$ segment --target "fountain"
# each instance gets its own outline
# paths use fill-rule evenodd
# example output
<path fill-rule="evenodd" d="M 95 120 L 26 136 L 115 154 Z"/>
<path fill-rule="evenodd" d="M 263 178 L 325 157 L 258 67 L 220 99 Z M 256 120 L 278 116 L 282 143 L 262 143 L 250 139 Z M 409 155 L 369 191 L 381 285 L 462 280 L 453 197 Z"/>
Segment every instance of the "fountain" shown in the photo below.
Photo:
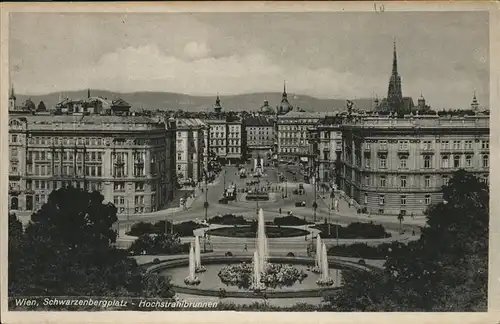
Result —
<path fill-rule="evenodd" d="M 194 247 L 195 257 L 195 271 L 196 273 L 205 272 L 206 270 L 206 268 L 205 267 L 201 265 L 201 253 L 199 236 L 195 236 L 195 243 Z"/>
<path fill-rule="evenodd" d="M 260 262 L 258 253 L 255 250 L 253 257 L 253 277 L 252 284 L 250 288 L 252 290 L 257 291 L 265 288 L 261 281 L 261 268 L 259 262 Z"/>
<path fill-rule="evenodd" d="M 329 286 L 333 285 L 334 281 L 333 278 L 329 278 L 329 268 L 326 245 L 323 242 L 322 248 L 319 249 L 321 257 L 321 276 L 319 280 L 318 279 L 316 283 L 321 286 Z"/>
<path fill-rule="evenodd" d="M 194 250 L 192 242 L 190 245 L 189 260 L 189 273 L 188 277 L 185 278 L 184 283 L 188 285 L 198 285 L 200 282 L 199 278 L 195 276 L 195 273 L 196 263 Z"/>
<path fill-rule="evenodd" d="M 268 256 L 268 249 L 267 238 L 265 232 L 265 223 L 264 219 L 263 210 L 259 208 L 258 217 L 258 222 L 256 242 L 256 252 L 259 260 L 258 264 L 259 268 L 259 272 L 263 272 L 266 267 Z"/>
<path fill-rule="evenodd" d="M 320 235 L 318 233 L 316 243 L 316 253 L 315 266 L 311 271 L 315 273 L 321 273 L 322 271 L 322 261 L 321 263 L 322 255 L 322 243 Z"/>

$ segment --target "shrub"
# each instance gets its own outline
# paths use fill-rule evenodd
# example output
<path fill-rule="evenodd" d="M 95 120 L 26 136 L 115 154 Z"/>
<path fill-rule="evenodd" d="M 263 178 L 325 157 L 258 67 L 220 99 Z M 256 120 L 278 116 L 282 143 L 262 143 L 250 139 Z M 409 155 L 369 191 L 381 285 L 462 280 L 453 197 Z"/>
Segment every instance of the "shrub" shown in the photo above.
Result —
<path fill-rule="evenodd" d="M 225 256 L 233 256 L 232 252 L 229 251 L 225 253 Z"/>
<path fill-rule="evenodd" d="M 396 242 L 392 243 L 385 243 L 375 246 L 370 246 L 365 243 L 356 243 L 349 245 L 344 245 L 334 246 L 330 247 L 328 251 L 328 255 L 331 255 L 347 257 L 352 257 L 366 259 L 384 259 L 388 256 L 390 247 L 394 251 L 400 243 Z"/>
<path fill-rule="evenodd" d="M 177 235 L 165 234 L 145 234 L 141 236 L 135 241 L 132 244 L 129 249 L 130 252 L 134 254 L 142 254 L 144 253 L 149 255 L 166 254 L 174 254 L 187 253 L 189 250 L 189 243 L 180 243 L 180 237 Z"/>
<path fill-rule="evenodd" d="M 156 258 L 153 260 L 153 264 L 159 264 L 160 263 L 160 259 Z"/>
<path fill-rule="evenodd" d="M 358 262 L 358 264 L 362 265 L 366 265 L 366 261 L 364 259 L 360 259 Z"/>
<path fill-rule="evenodd" d="M 215 216 L 209 219 L 208 223 L 212 224 L 227 225 L 246 225 L 247 221 L 242 217 L 244 216 L 236 216 L 232 214 L 225 214 L 227 215 L 219 216 Z"/>
<path fill-rule="evenodd" d="M 287 257 L 295 257 L 294 253 L 290 252 L 288 254 L 287 252 Z"/>
<path fill-rule="evenodd" d="M 378 225 L 371 223 L 354 222 L 345 227 L 333 224 L 330 224 L 330 231 L 328 228 L 329 225 L 326 223 L 316 225 L 314 228 L 321 230 L 320 236 L 324 238 L 330 237 L 333 238 L 338 234 L 339 238 L 351 239 L 362 238 L 374 239 L 379 238 L 386 238 L 391 236 L 391 234 L 386 232 L 384 227 L 382 225 Z M 327 234 L 330 232 L 330 235 Z"/>
<path fill-rule="evenodd" d="M 299 218 L 295 216 L 285 216 L 283 217 L 278 217 L 274 219 L 274 223 L 275 225 L 292 226 L 299 226 L 304 225 L 309 223 L 304 219 Z"/>

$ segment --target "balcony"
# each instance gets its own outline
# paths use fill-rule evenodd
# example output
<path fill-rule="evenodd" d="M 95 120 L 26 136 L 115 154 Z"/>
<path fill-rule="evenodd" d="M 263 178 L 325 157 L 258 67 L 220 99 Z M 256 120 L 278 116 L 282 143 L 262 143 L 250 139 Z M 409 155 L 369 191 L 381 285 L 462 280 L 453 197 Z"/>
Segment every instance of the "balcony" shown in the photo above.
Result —
<path fill-rule="evenodd" d="M 20 187 L 21 186 L 13 186 L 9 185 L 9 194 L 18 194 L 22 191 Z"/>
<path fill-rule="evenodd" d="M 10 172 L 9 173 L 9 178 L 20 178 L 21 176 L 21 172 L 19 171 L 12 171 Z"/>
<path fill-rule="evenodd" d="M 388 147 L 384 146 L 380 147 L 378 147 L 377 150 L 378 153 L 384 153 L 384 154 L 388 153 Z"/>

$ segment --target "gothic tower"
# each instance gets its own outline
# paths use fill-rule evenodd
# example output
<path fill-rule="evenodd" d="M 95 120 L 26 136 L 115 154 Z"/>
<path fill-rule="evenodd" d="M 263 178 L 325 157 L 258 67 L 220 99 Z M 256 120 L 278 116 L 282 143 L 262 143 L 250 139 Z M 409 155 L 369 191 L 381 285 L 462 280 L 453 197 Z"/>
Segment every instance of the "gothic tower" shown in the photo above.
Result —
<path fill-rule="evenodd" d="M 9 111 L 14 111 L 16 108 L 16 97 L 14 92 L 14 88 L 12 85 L 11 92 L 9 98 Z"/>
<path fill-rule="evenodd" d="M 387 100 L 389 108 L 389 111 L 398 112 L 402 107 L 403 101 L 401 85 L 401 78 L 398 73 L 397 58 L 396 43 L 394 40 L 393 59 L 392 68 L 392 72 L 389 83 Z"/>

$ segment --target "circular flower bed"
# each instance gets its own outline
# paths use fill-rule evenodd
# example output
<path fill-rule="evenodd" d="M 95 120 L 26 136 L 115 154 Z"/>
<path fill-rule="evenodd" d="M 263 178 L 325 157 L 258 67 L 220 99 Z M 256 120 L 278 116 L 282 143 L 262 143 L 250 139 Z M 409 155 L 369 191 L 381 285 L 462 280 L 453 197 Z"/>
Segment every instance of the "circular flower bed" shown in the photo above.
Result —
<path fill-rule="evenodd" d="M 196 277 L 193 279 L 189 278 L 191 277 L 187 277 L 184 279 L 184 283 L 187 285 L 199 285 L 201 282 L 199 278 L 197 277 Z"/>
<path fill-rule="evenodd" d="M 328 278 L 324 279 L 320 279 L 315 282 L 320 286 L 330 286 L 334 284 L 334 282 L 333 278 Z"/>
<path fill-rule="evenodd" d="M 303 271 L 298 269 L 290 265 L 268 263 L 265 269 L 261 275 L 261 283 L 253 283 L 253 265 L 250 263 L 240 263 L 240 264 L 224 266 L 219 272 L 218 275 L 222 282 L 227 285 L 236 286 L 241 289 L 248 289 L 253 290 L 257 289 L 262 290 L 267 287 L 272 288 L 277 288 L 285 286 L 291 286 L 297 281 L 301 282 L 308 275 Z"/>

